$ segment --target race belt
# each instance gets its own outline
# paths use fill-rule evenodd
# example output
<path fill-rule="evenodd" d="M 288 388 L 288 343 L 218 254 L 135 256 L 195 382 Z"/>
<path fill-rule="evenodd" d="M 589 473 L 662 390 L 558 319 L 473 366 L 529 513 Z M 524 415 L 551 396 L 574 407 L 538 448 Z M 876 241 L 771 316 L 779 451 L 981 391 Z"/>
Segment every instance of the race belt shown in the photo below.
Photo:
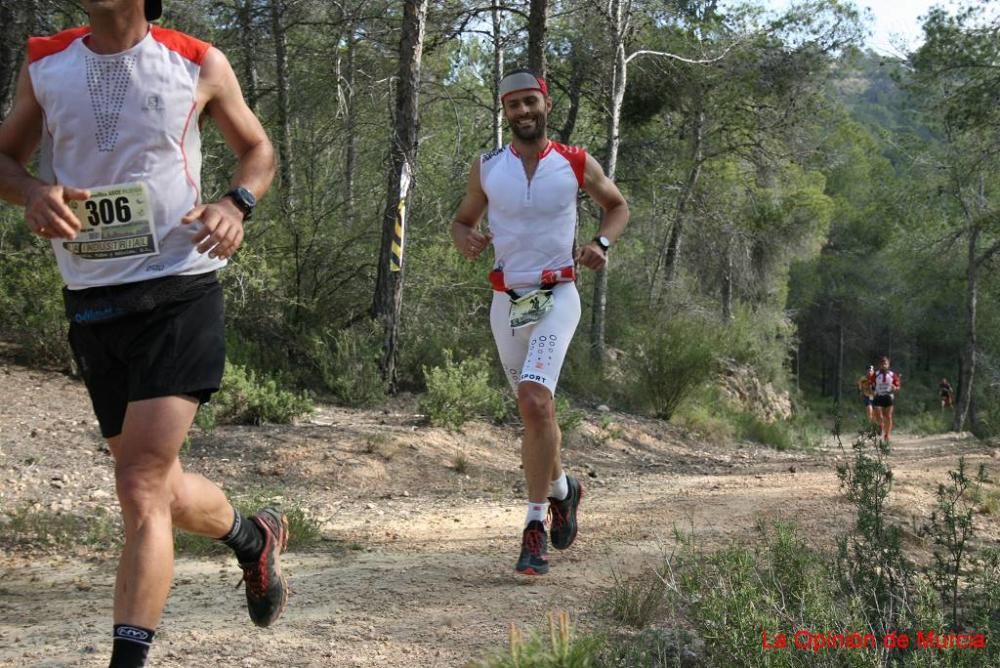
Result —
<path fill-rule="evenodd" d="M 539 286 L 544 290 L 551 290 L 557 283 L 575 282 L 576 278 L 575 267 L 571 265 L 555 269 L 546 269 L 532 275 L 530 279 L 526 276 L 527 272 L 516 272 L 516 279 L 512 279 L 511 275 L 506 275 L 502 269 L 497 269 L 490 272 L 489 279 L 493 290 L 499 292 L 505 292 L 516 298 L 517 294 L 512 294 L 512 287 L 530 287 Z"/>

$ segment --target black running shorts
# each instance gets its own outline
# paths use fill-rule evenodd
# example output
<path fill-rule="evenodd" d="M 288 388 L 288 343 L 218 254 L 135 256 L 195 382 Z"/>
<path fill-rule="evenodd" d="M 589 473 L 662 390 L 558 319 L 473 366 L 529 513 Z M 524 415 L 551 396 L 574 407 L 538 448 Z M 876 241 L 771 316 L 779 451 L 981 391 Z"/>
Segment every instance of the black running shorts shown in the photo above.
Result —
<path fill-rule="evenodd" d="M 873 406 L 878 407 L 889 407 L 893 406 L 894 402 L 894 398 L 892 394 L 885 394 L 881 395 L 875 395 L 873 402 Z"/>
<path fill-rule="evenodd" d="M 157 304 L 147 311 L 130 313 L 109 321 L 86 324 L 71 321 L 69 335 L 70 344 L 89 393 L 103 436 L 108 439 L 121 433 L 128 402 L 167 396 L 187 395 L 205 404 L 220 385 L 225 363 L 224 309 L 221 285 L 211 276 L 209 282 L 203 281 L 166 302 Z"/>

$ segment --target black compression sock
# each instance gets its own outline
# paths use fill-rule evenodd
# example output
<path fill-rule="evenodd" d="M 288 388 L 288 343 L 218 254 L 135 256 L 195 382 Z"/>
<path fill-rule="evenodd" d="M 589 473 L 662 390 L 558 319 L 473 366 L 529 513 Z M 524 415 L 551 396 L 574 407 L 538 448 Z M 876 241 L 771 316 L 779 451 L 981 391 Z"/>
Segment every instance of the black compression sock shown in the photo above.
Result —
<path fill-rule="evenodd" d="M 119 624 L 114 626 L 112 655 L 110 661 L 109 668 L 141 668 L 145 666 L 147 657 L 155 632 L 151 630 L 132 625 Z"/>
<path fill-rule="evenodd" d="M 254 563 L 260 556 L 265 544 L 265 537 L 263 532 L 253 519 L 244 517 L 234 509 L 234 522 L 229 532 L 219 540 L 234 550 L 238 560 L 241 564 Z"/>

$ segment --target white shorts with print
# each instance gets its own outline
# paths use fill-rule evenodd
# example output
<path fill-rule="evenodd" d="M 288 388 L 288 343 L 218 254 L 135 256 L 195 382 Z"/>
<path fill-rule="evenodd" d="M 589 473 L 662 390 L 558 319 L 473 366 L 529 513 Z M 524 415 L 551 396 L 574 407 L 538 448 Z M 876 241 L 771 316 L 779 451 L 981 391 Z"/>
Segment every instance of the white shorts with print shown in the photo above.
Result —
<path fill-rule="evenodd" d="M 494 292 L 490 315 L 491 327 L 505 374 L 516 393 L 519 382 L 529 381 L 544 385 L 554 395 L 560 373 L 571 341 L 581 317 L 580 297 L 574 283 L 558 283 L 553 290 L 554 307 L 536 323 L 517 329 L 511 329 L 509 320 L 511 304 L 510 296 L 502 292 Z"/>

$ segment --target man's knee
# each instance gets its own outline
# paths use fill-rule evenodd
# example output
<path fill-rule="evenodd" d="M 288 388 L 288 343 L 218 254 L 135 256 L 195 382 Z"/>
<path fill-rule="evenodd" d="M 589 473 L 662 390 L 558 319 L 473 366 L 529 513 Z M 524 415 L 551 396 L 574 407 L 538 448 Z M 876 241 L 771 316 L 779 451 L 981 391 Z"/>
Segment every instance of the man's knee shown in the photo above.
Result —
<path fill-rule="evenodd" d="M 555 416 L 554 404 L 551 392 L 545 386 L 525 380 L 518 385 L 518 405 L 522 418 L 528 423 L 539 424 L 554 420 Z"/>
<path fill-rule="evenodd" d="M 145 517 L 171 511 L 172 497 L 167 482 L 166 472 L 150 468 L 125 466 L 116 468 L 116 488 L 118 497 L 124 516 L 136 518 L 140 523 Z"/>

